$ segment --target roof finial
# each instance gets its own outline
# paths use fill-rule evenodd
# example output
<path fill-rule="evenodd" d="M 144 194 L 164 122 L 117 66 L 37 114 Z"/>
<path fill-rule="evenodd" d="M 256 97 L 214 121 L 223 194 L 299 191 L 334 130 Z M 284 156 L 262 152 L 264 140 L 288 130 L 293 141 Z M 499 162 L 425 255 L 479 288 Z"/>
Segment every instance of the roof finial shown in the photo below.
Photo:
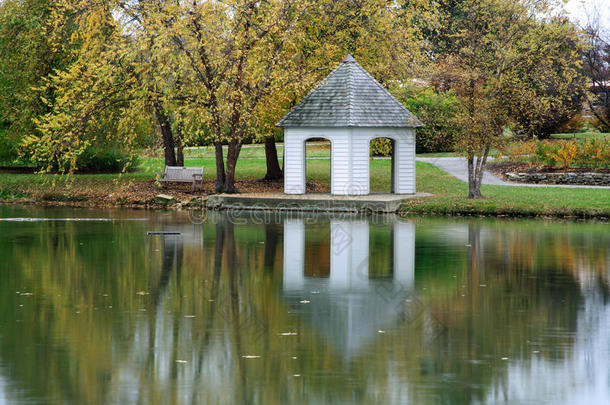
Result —
<path fill-rule="evenodd" d="M 352 56 L 351 54 L 347 54 L 347 55 L 342 61 L 342 63 L 355 63 L 356 61 Z"/>

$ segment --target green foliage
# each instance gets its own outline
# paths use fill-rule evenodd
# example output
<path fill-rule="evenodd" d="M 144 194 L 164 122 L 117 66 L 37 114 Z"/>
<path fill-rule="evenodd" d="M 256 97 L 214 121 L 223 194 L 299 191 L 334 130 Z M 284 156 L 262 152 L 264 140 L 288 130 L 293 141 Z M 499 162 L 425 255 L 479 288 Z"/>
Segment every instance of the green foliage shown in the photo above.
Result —
<path fill-rule="evenodd" d="M 37 92 L 33 88 L 41 85 L 43 79 L 56 69 L 61 69 L 67 65 L 72 58 L 70 36 L 74 29 L 73 24 L 67 24 L 50 34 L 49 25 L 53 18 L 52 11 L 55 5 L 56 0 L 6 0 L 0 3 L 0 95 L 0 126 L 7 131 L 0 136 L 1 154 L 16 158 L 16 149 L 23 138 L 35 131 L 34 119 L 47 111 L 47 103 L 54 101 L 53 91 Z"/>
<path fill-rule="evenodd" d="M 15 146 L 15 142 L 9 137 L 9 130 L 0 127 L 0 164 L 5 165 L 11 162 L 17 158 L 17 150 Z"/>
<path fill-rule="evenodd" d="M 41 82 L 36 91 L 53 94 L 53 98 L 42 98 L 48 110 L 36 119 L 36 131 L 25 136 L 20 145 L 22 155 L 29 156 L 43 170 L 70 173 L 77 169 L 80 156 L 88 157 L 87 149 L 92 147 L 105 150 L 121 144 L 121 149 L 128 152 L 147 142 L 147 137 L 153 132 L 150 120 L 151 105 L 146 93 L 142 91 L 140 82 L 131 59 L 127 58 L 120 46 L 127 46 L 129 39 L 123 35 L 112 14 L 109 2 L 66 2 L 59 0 L 52 11 L 52 21 L 49 28 L 54 35 L 75 23 L 78 27 L 69 40 L 74 49 L 72 62 L 63 70 L 56 70 Z M 100 162 L 89 159 L 85 163 L 99 166 Z M 102 167 L 113 168 L 104 162 Z"/>
<path fill-rule="evenodd" d="M 577 30 L 568 20 L 561 18 L 533 22 L 527 27 L 528 31 L 520 40 L 518 52 L 523 52 L 526 56 L 515 69 L 507 70 L 503 79 L 504 84 L 500 92 L 500 96 L 505 104 L 512 123 L 511 127 L 516 134 L 525 138 L 546 138 L 569 123 L 574 127 L 580 123 L 577 117 L 571 124 L 570 120 L 581 112 L 588 83 L 582 71 L 582 63 L 580 57 L 584 48 Z"/>
<path fill-rule="evenodd" d="M 417 130 L 416 139 L 416 153 L 447 152 L 453 151 L 455 141 L 460 131 L 456 119 L 461 107 L 460 101 L 452 91 L 441 91 L 429 87 L 425 88 L 418 86 L 406 86 L 396 90 L 395 93 L 401 102 L 423 122 L 426 126 Z"/>
<path fill-rule="evenodd" d="M 131 156 L 116 149 L 110 150 L 98 150 L 90 147 L 78 156 L 76 165 L 79 172 L 102 173 L 117 173 L 136 168 L 139 163 L 139 159 L 135 156 Z"/>
<path fill-rule="evenodd" d="M 460 128 L 456 120 L 461 108 L 460 101 L 452 91 L 443 91 L 430 87 L 423 87 L 419 85 L 402 85 L 392 89 L 392 93 L 413 113 L 423 122 L 425 126 L 417 129 L 416 138 L 416 153 L 450 152 L 454 150 L 454 144 L 460 132 Z M 391 156 L 391 140 L 384 138 L 378 138 L 371 141 L 370 151 L 372 156 Z"/>
<path fill-rule="evenodd" d="M 574 167 L 610 167 L 610 140 L 599 138 L 590 138 L 580 141 L 573 140 L 567 141 L 563 140 L 550 142 L 546 141 L 539 142 L 536 152 L 537 161 L 551 166 Z"/>
<path fill-rule="evenodd" d="M 0 184 L 0 200 L 8 201 L 20 199 L 25 198 L 29 196 L 29 193 L 27 193 L 23 192 L 16 188 L 3 187 L 2 188 Z"/>
<path fill-rule="evenodd" d="M 383 156 L 387 157 L 391 156 L 392 152 L 393 143 L 391 139 L 387 138 L 374 138 L 370 143 L 370 156 Z"/>

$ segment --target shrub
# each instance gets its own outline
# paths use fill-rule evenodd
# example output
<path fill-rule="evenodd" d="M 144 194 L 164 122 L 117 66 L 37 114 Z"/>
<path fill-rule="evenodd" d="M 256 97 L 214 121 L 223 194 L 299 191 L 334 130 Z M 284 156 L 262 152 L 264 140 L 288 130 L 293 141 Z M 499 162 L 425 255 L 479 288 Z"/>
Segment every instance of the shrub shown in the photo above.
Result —
<path fill-rule="evenodd" d="M 579 148 L 579 152 L 576 157 L 576 165 L 588 167 L 610 167 L 610 138 L 598 138 L 592 137 L 580 142 Z"/>
<path fill-rule="evenodd" d="M 384 156 L 388 157 L 391 156 L 392 150 L 392 143 L 391 139 L 387 138 L 376 138 L 371 141 L 370 146 L 370 156 Z"/>
<path fill-rule="evenodd" d="M 573 166 L 580 167 L 610 167 L 610 138 L 597 138 L 594 137 L 581 140 L 540 141 L 518 142 L 507 145 L 502 151 L 510 160 L 517 161 L 526 161 L 553 166 L 558 166 L 569 167 Z"/>
<path fill-rule="evenodd" d="M 560 163 L 564 167 L 569 167 L 571 166 L 579 151 L 578 145 L 573 140 L 568 142 L 561 142 L 556 149 L 553 155 L 554 160 Z"/>
<path fill-rule="evenodd" d="M 553 166 L 557 164 L 557 162 L 555 158 L 558 145 L 561 142 L 540 141 L 536 150 L 537 162 Z"/>
<path fill-rule="evenodd" d="M 9 164 L 17 158 L 17 152 L 14 141 L 10 138 L 6 129 L 2 128 L 3 125 L 0 122 L 0 164 Z"/>
<path fill-rule="evenodd" d="M 507 155 L 511 160 L 516 161 L 527 161 L 532 162 L 536 160 L 536 155 L 538 147 L 538 142 L 534 141 L 529 141 L 525 142 L 515 142 L 505 145 L 503 149 L 501 150 L 502 154 Z"/>
<path fill-rule="evenodd" d="M 110 150 L 102 151 L 91 148 L 87 148 L 84 152 L 80 154 L 77 160 L 77 171 L 82 172 L 105 173 L 118 173 L 127 170 L 134 169 L 138 164 L 138 159 L 120 151 L 116 150 Z"/>
<path fill-rule="evenodd" d="M 423 122 L 425 126 L 417 130 L 416 139 L 416 153 L 437 152 L 449 152 L 454 150 L 454 142 L 460 129 L 456 124 L 456 117 L 461 107 L 458 98 L 450 91 L 443 92 L 434 90 L 433 88 L 424 88 L 413 86 L 406 86 L 396 90 L 395 93 L 400 101 L 414 114 Z"/>

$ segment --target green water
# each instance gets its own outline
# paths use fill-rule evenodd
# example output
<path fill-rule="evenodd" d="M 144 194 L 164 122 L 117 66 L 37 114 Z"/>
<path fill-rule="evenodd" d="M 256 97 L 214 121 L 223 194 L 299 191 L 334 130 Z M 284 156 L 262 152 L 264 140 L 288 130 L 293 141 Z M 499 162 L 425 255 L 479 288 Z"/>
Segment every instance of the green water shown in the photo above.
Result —
<path fill-rule="evenodd" d="M 233 404 L 366 403 L 460 404 L 481 403 L 539 404 L 610 404 L 610 225 L 599 223 L 441 219 L 418 219 L 300 216 L 195 214 L 167 212 L 53 209 L 0 206 L 0 404 Z M 176 232 L 180 235 L 147 235 L 148 231 Z"/>

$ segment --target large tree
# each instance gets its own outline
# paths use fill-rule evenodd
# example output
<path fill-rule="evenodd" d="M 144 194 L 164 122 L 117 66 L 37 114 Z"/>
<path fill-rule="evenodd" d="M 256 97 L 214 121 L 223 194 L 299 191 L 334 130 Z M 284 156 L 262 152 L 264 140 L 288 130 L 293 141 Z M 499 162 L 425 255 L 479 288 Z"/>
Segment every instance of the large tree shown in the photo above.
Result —
<path fill-rule="evenodd" d="M 74 28 L 72 24 L 65 24 L 61 30 L 51 35 L 49 28 L 56 0 L 6 0 L 0 3 L 0 94 L 0 133 L 4 129 L 6 139 L 0 143 L 3 149 L 2 154 L 6 153 L 9 148 L 15 152 L 18 144 L 25 136 L 35 131 L 34 118 L 48 111 L 48 106 L 42 99 L 52 101 L 54 97 L 53 92 L 40 92 L 33 90 L 41 85 L 44 78 L 56 69 L 62 69 L 72 61 L 71 49 L 67 45 Z"/>
<path fill-rule="evenodd" d="M 587 82 L 582 70 L 583 65 L 580 56 L 585 48 L 579 33 L 573 24 L 562 16 L 541 21 L 532 21 L 529 25 L 529 34 L 520 39 L 517 50 L 526 56 L 518 68 L 508 70 L 504 80 L 503 90 L 501 96 L 507 106 L 513 132 L 523 138 L 547 138 L 582 110 L 586 94 Z"/>
<path fill-rule="evenodd" d="M 451 3 L 451 7 L 443 12 L 453 17 L 446 20 L 448 25 L 436 33 L 436 40 L 443 53 L 435 55 L 437 62 L 435 84 L 441 88 L 452 89 L 461 101 L 462 109 L 457 123 L 462 129 L 458 141 L 458 149 L 465 153 L 468 163 L 469 189 L 468 195 L 472 198 L 481 197 L 481 186 L 483 173 L 491 149 L 502 142 L 504 130 L 512 125 L 523 130 L 540 130 L 548 116 L 548 110 L 565 109 L 567 115 L 574 107 L 570 92 L 577 88 L 580 93 L 583 85 L 578 55 L 579 45 L 574 30 L 565 20 L 541 17 L 549 12 L 549 2 L 530 2 L 519 0 L 466 0 Z"/>
<path fill-rule="evenodd" d="M 420 52 L 415 43 L 415 28 L 397 22 L 406 11 L 385 0 L 365 0 L 341 2 L 281 0 L 264 2 L 237 0 L 230 2 L 194 2 L 83 0 L 78 2 L 63 0 L 63 9 L 79 15 L 78 36 L 85 45 L 79 52 L 79 62 L 51 78 L 52 85 L 64 94 L 58 106 L 41 120 L 42 137 L 32 138 L 31 145 L 54 145 L 52 154 L 72 163 L 77 152 L 68 154 L 68 148 L 85 145 L 57 140 L 76 139 L 109 121 L 121 126 L 115 132 L 127 139 L 132 139 L 128 124 L 141 113 L 148 111 L 155 116 L 164 139 L 180 143 L 179 135 L 202 127 L 216 148 L 217 191 L 234 192 L 236 164 L 244 141 L 255 136 L 266 137 L 271 166 L 270 178 L 278 178 L 272 125 L 348 52 L 352 52 L 381 79 L 399 78 Z M 174 146 L 168 143 L 165 148 L 167 164 L 173 161 Z M 108 110 L 111 106 L 123 114 L 109 118 Z M 227 145 L 226 157 L 222 146 Z"/>
<path fill-rule="evenodd" d="M 217 191 L 235 192 L 235 176 L 236 166 L 243 142 L 259 104 L 274 88 L 277 84 L 287 80 L 286 71 L 278 68 L 286 52 L 290 52 L 295 39 L 295 28 L 311 3 L 299 1 L 281 1 L 259 2 L 253 1 L 176 3 L 140 1 L 132 4 L 119 4 L 124 13 L 139 22 L 137 38 L 152 38 L 153 59 L 160 61 L 156 67 L 158 76 L 174 77 L 174 81 L 181 81 L 180 92 L 172 95 L 176 98 L 183 98 L 182 111 L 186 116 L 198 115 L 210 129 L 216 151 Z M 225 161 L 222 145 L 226 143 L 228 147 Z"/>
<path fill-rule="evenodd" d="M 183 165 L 182 149 L 184 133 L 183 129 L 186 119 L 181 110 L 185 100 L 180 91 L 182 84 L 177 73 L 181 68 L 173 59 L 159 60 L 159 55 L 154 50 L 154 32 L 136 29 L 143 23 L 126 20 L 113 1 L 101 0 L 62 1 L 53 10 L 51 33 L 61 32 L 65 25 L 72 24 L 76 27 L 70 41 L 73 48 L 74 62 L 64 69 L 49 75 L 42 89 L 55 93 L 54 101 L 44 100 L 48 103 L 49 111 L 37 120 L 39 132 L 27 137 L 23 146 L 40 165 L 65 172 L 74 170 L 77 158 L 88 146 L 114 144 L 128 152 L 133 152 L 143 138 L 155 128 L 164 151 L 165 165 Z"/>

